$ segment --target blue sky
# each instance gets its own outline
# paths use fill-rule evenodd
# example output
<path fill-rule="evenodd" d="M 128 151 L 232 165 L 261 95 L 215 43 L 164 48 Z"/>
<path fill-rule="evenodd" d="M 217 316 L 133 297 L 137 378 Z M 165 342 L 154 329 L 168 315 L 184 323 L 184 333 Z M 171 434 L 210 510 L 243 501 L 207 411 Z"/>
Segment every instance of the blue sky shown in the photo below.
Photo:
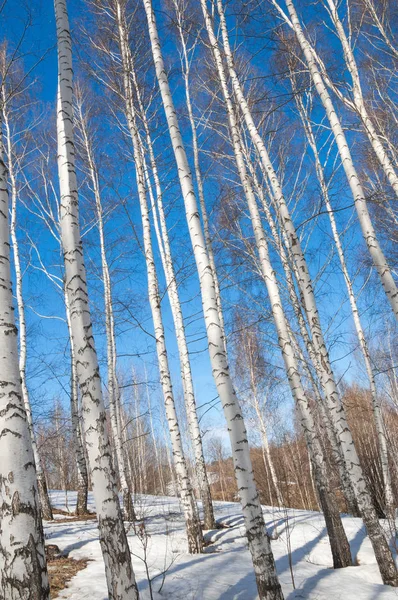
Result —
<path fill-rule="evenodd" d="M 44 277 L 37 272 L 27 274 L 24 280 L 25 292 L 32 307 L 28 315 L 31 340 L 30 379 L 33 401 L 37 414 L 47 411 L 53 396 L 58 394 L 67 407 L 68 371 L 69 367 L 65 325 L 58 318 L 63 313 L 62 300 Z M 8 0 L 0 26 L 0 38 L 7 37 L 15 41 L 20 38 L 30 11 L 32 19 L 23 43 L 24 63 L 27 70 L 36 65 L 34 71 L 37 81 L 34 90 L 35 97 L 48 106 L 43 119 L 54 120 L 57 77 L 55 21 L 52 2 L 36 1 L 26 5 L 16 0 Z M 107 222 L 106 229 L 111 247 L 122 233 L 126 235 L 121 266 L 127 273 L 125 277 L 115 276 L 115 295 L 132 298 L 143 327 L 152 332 L 146 297 L 146 282 L 143 258 L 120 210 Z M 154 381 L 158 378 L 152 339 L 136 327 L 125 325 L 121 319 L 118 325 L 118 351 L 122 357 L 119 362 L 120 368 L 130 373 L 132 358 L 124 355 L 142 353 L 133 360 L 135 366 L 141 373 L 144 360 L 149 368 L 149 380 Z M 204 404 L 216 396 L 207 354 L 202 319 L 198 318 L 187 328 L 189 339 L 202 338 L 190 345 L 198 405 Z M 353 335 L 352 324 L 346 304 L 332 327 L 331 336 L 336 342 L 331 349 L 337 372 L 345 375 L 350 380 L 359 380 L 362 372 L 357 369 L 351 350 Z M 182 202 L 175 181 L 169 192 L 170 201 L 173 205 L 169 221 L 173 234 L 175 255 L 178 263 L 192 263 Z M 345 294 L 342 277 L 328 268 L 318 287 L 322 318 L 328 324 L 344 299 Z M 327 220 L 323 218 L 318 221 L 318 229 L 309 242 L 312 269 L 314 276 L 325 261 L 329 250 L 330 235 Z M 181 289 L 184 313 L 189 323 L 190 316 L 200 312 L 197 275 L 193 271 Z M 167 299 L 163 303 L 167 336 L 167 340 L 176 392 L 181 395 L 177 350 L 172 328 L 172 321 Z M 134 170 L 132 164 L 123 176 L 118 192 L 129 196 L 129 210 L 140 234 L 138 207 L 134 201 Z M 36 240 L 49 264 L 55 264 L 59 259 L 56 246 L 48 233 L 35 225 Z M 85 8 L 81 0 L 71 0 L 68 5 L 72 30 L 80 25 Z M 87 265 L 91 261 L 98 266 L 98 253 L 95 248 L 97 234 L 94 229 L 86 238 Z M 101 319 L 96 320 L 95 335 L 103 372 L 105 361 L 105 343 Z M 95 269 L 89 266 L 90 288 L 96 290 L 94 305 L 97 314 L 101 314 L 100 283 L 95 274 Z M 225 435 L 224 420 L 218 408 L 206 415 L 205 422 Z M 344 241 L 354 252 L 364 252 L 358 229 L 353 227 Z M 336 186 L 332 199 L 336 204 L 349 206 L 352 202 L 345 186 Z M 183 94 L 177 70 L 171 79 L 177 104 L 181 106 Z M 263 47 L 256 57 L 255 64 L 258 69 L 264 68 L 267 52 Z M 173 43 L 161 28 L 167 57 L 174 51 Z M 49 376 L 48 369 L 39 370 L 44 356 L 46 364 L 54 364 L 54 377 Z M 214 198 L 218 192 L 210 180 L 206 185 L 209 198 Z M 351 211 L 344 211 L 336 216 L 341 228 Z M 224 299 L 227 307 L 234 302 L 234 292 L 229 290 Z M 269 307 L 265 289 L 259 289 L 258 296 L 263 295 L 265 311 Z M 156 143 L 166 149 L 170 141 L 166 135 Z M 286 421 L 290 406 L 288 402 L 281 412 Z M 57 318 L 41 320 L 34 311 Z M 309 180 L 308 189 L 316 193 L 316 183 Z M 77 74 L 78 51 L 76 47 L 73 55 Z M 106 190 L 107 201 L 112 202 L 112 190 Z M 305 210 L 295 215 L 298 223 L 305 214 Z M 160 399 L 159 388 L 152 386 L 153 393 Z M 30 216 L 26 213 L 24 223 L 28 228 Z M 360 275 L 358 285 L 367 274 L 364 270 Z M 252 54 L 256 50 L 253 42 Z M 84 193 L 80 200 L 84 204 Z M 376 293 L 374 301 L 380 298 Z M 365 322 L 369 323 L 365 312 Z"/>

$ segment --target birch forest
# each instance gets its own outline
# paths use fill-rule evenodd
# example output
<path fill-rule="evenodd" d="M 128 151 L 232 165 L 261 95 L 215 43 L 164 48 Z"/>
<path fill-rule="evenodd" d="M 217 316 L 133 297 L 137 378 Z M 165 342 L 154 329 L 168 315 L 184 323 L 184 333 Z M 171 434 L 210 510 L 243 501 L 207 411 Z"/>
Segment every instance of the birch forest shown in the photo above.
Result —
<path fill-rule="evenodd" d="M 340 600 L 393 600 L 398 592 L 398 189 L 398 3 L 389 0 L 0 0 L 0 600 L 164 600 Z"/>

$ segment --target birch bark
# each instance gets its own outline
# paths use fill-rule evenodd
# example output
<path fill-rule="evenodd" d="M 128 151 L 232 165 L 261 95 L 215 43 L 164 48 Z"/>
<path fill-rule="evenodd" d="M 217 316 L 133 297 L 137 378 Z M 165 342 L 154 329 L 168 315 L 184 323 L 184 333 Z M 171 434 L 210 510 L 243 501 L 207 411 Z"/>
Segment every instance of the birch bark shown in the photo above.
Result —
<path fill-rule="evenodd" d="M 194 116 L 190 87 L 190 68 L 191 62 L 187 45 L 186 35 L 184 27 L 183 14 L 184 10 L 179 3 L 179 0 L 173 0 L 174 5 L 177 18 L 177 26 L 181 43 L 182 55 L 181 59 L 184 82 L 186 103 L 191 132 L 193 152 L 195 177 L 202 219 L 204 236 L 210 265 L 212 270 L 219 320 L 225 348 L 226 350 L 226 341 L 224 320 L 222 308 L 220 285 L 216 268 L 212 241 L 211 236 L 204 191 L 204 187 L 200 161 L 199 147 L 197 129 Z"/>
<path fill-rule="evenodd" d="M 87 165 L 95 200 L 98 229 L 100 241 L 101 263 L 104 292 L 105 316 L 105 324 L 107 344 L 107 368 L 108 374 L 107 383 L 108 387 L 110 419 L 113 439 L 115 447 L 120 487 L 122 493 L 124 518 L 130 522 L 135 520 L 135 514 L 132 500 L 131 487 L 129 483 L 130 479 L 123 449 L 123 444 L 118 423 L 118 406 L 120 398 L 116 367 L 117 363 L 116 358 L 115 328 L 112 298 L 111 280 L 106 251 L 103 211 L 99 178 L 88 128 L 87 116 L 83 114 L 83 99 L 78 94 L 76 99 L 78 119 L 78 126 L 81 132 L 82 142 L 87 161 Z"/>
<path fill-rule="evenodd" d="M 163 267 L 176 335 L 183 387 L 184 399 L 188 421 L 190 436 L 194 453 L 196 473 L 204 512 L 204 529 L 215 529 L 215 520 L 209 483 L 208 481 L 201 434 L 197 412 L 189 353 L 186 339 L 184 322 L 172 257 L 168 232 L 163 205 L 163 194 L 155 157 L 148 123 L 142 101 L 138 83 L 134 74 L 133 79 L 141 120 L 144 126 L 152 174 L 155 182 L 156 198 L 156 206 L 149 176 L 146 176 L 151 204 L 151 209 Z M 146 169 L 144 149 L 141 143 L 141 150 L 144 169 Z M 160 229 L 158 224 L 157 211 L 159 215 Z"/>
<path fill-rule="evenodd" d="M 398 290 L 389 266 L 378 241 L 367 206 L 366 198 L 355 167 L 343 128 L 319 69 L 312 49 L 303 31 L 292 0 L 284 0 L 290 17 L 290 24 L 294 31 L 303 53 L 315 87 L 324 108 L 336 141 L 341 160 L 354 200 L 356 210 L 364 239 L 378 273 L 386 295 L 394 314 L 398 319 Z M 280 10 L 279 4 L 273 0 L 276 7 Z"/>
<path fill-rule="evenodd" d="M 361 320 L 353 287 L 349 274 L 342 245 L 330 200 L 328 189 L 323 168 L 319 157 L 317 145 L 311 122 L 306 113 L 302 98 L 296 95 L 296 101 L 308 142 L 314 155 L 316 172 L 330 222 L 332 233 L 345 283 L 353 317 L 354 324 L 364 361 L 372 399 L 373 411 L 375 421 L 384 485 L 384 497 L 387 516 L 392 523 L 395 519 L 394 498 L 392 488 L 388 456 L 387 439 L 376 386 L 376 382 L 368 346 Z"/>
<path fill-rule="evenodd" d="M 246 431 L 241 409 L 232 384 L 219 318 L 212 271 L 202 230 L 192 178 L 164 65 L 153 9 L 150 0 L 144 0 L 153 58 L 179 176 L 180 185 L 184 201 L 187 221 L 201 286 L 202 302 L 214 379 L 218 390 L 226 419 L 231 443 L 234 467 L 250 550 L 256 577 L 258 592 L 261 600 L 281 600 L 283 596 L 277 575 L 269 538 L 266 533 L 261 506 L 254 479 Z"/>
<path fill-rule="evenodd" d="M 0 597 L 12 600 L 21 600 L 32 597 L 42 600 L 49 600 L 49 589 L 40 506 L 34 456 L 19 372 L 18 357 L 17 330 L 15 324 L 11 281 L 9 227 L 9 199 L 7 185 L 7 170 L 4 158 L 3 133 L 2 128 L 3 114 L 0 106 L 0 361 L 1 382 L 0 405 L 0 450 L 1 462 L 0 485 Z"/>
<path fill-rule="evenodd" d="M 314 469 L 320 503 L 323 509 L 328 530 L 335 568 L 343 567 L 352 565 L 352 561 L 350 549 L 335 500 L 330 492 L 322 448 L 318 437 L 310 407 L 301 381 L 280 294 L 276 275 L 271 263 L 266 236 L 264 232 L 256 199 L 245 162 L 240 139 L 239 127 L 236 120 L 235 113 L 229 90 L 221 53 L 214 32 L 210 16 L 207 10 L 206 0 L 202 0 L 202 6 L 206 27 L 213 52 L 227 112 L 230 134 L 239 176 L 248 206 L 261 267 L 261 272 L 267 289 L 274 321 L 278 336 L 278 341 L 282 354 L 291 392 L 300 412 L 302 426 Z"/>
<path fill-rule="evenodd" d="M 71 368 L 71 384 L 70 395 L 72 431 L 76 457 L 78 486 L 76 506 L 76 515 L 83 515 L 87 514 L 88 486 L 88 473 L 81 428 L 81 416 L 79 407 L 78 388 L 78 381 L 76 365 L 76 356 L 73 344 L 73 340 L 70 309 L 68 295 L 64 285 L 64 293 L 66 316 L 67 323 L 70 342 Z"/>
<path fill-rule="evenodd" d="M 104 560 L 109 598 L 113 600 L 138 599 L 138 589 L 136 585 L 126 533 L 124 529 L 111 459 L 110 446 L 106 428 L 106 417 L 102 394 L 98 363 L 93 337 L 82 245 L 79 228 L 79 221 L 73 126 L 73 94 L 71 41 L 65 0 L 55 0 L 58 49 L 58 111 L 57 115 L 58 165 L 60 184 L 60 214 L 61 236 L 65 265 L 65 285 L 69 303 L 73 343 L 77 357 L 76 364 L 82 402 L 85 438 L 87 443 L 92 482 L 100 533 L 100 542 Z"/>
<path fill-rule="evenodd" d="M 11 130 L 8 115 L 8 109 L 4 87 L 2 91 L 3 115 L 7 150 L 8 164 L 8 171 L 11 188 L 11 214 L 10 229 L 14 262 L 16 295 L 18 312 L 19 334 L 19 369 L 21 378 L 22 394 L 29 429 L 32 441 L 32 445 L 35 462 L 39 496 L 42 515 L 43 519 L 49 520 L 53 519 L 52 509 L 47 488 L 46 480 L 37 446 L 26 379 L 27 348 L 26 331 L 25 308 L 23 295 L 22 280 L 22 275 L 19 248 L 17 233 L 17 202 L 18 198 L 16 174 L 14 170 L 14 162 L 12 138 Z"/>
<path fill-rule="evenodd" d="M 119 37 L 119 44 L 122 60 L 126 117 L 133 144 L 136 176 L 143 230 L 144 248 L 147 271 L 149 300 L 155 332 L 156 348 L 159 366 L 161 383 L 173 452 L 173 456 L 181 502 L 185 519 L 189 553 L 200 553 L 203 548 L 203 537 L 196 504 L 185 460 L 175 405 L 169 366 L 165 338 L 157 276 L 152 247 L 150 222 L 146 196 L 145 171 L 142 156 L 142 150 L 139 133 L 137 128 L 132 87 L 130 78 L 132 71 L 131 57 L 127 34 L 127 29 L 121 3 L 117 0 L 116 4 L 117 22 Z"/>

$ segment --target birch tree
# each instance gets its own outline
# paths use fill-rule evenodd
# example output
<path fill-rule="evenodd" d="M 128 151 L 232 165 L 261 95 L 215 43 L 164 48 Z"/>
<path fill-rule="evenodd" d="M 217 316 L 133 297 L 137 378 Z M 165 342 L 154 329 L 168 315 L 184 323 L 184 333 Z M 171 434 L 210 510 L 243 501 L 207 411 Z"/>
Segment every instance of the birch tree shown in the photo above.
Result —
<path fill-rule="evenodd" d="M 152 176 L 155 184 L 156 204 L 154 194 L 145 159 L 145 148 L 141 142 L 141 152 L 151 205 L 151 210 L 154 222 L 154 226 L 167 286 L 167 291 L 170 303 L 176 335 L 179 356 L 184 399 L 188 421 L 190 437 L 195 456 L 195 466 L 204 513 L 204 529 L 215 529 L 214 514 L 203 449 L 202 439 L 196 405 L 190 359 L 186 337 L 184 321 L 173 262 L 167 226 L 163 204 L 163 193 L 157 167 L 149 125 L 141 97 L 140 89 L 134 69 L 132 64 L 132 77 L 140 116 L 144 129 Z"/>
<path fill-rule="evenodd" d="M 11 193 L 11 215 L 10 228 L 15 275 L 15 282 L 18 313 L 19 335 L 19 368 L 21 379 L 22 393 L 29 429 L 31 435 L 33 452 L 35 461 L 40 504 L 43 518 L 50 521 L 53 517 L 51 505 L 48 493 L 46 480 L 37 446 L 26 377 L 27 351 L 27 342 L 25 308 L 22 283 L 22 272 L 17 229 L 18 185 L 17 179 L 16 152 L 13 142 L 12 126 L 10 120 L 12 116 L 12 109 L 10 102 L 13 91 L 7 90 L 5 84 L 2 87 L 2 99 L 4 126 L 6 145 L 8 171 Z M 7 60 L 4 54 L 4 67 Z"/>
<path fill-rule="evenodd" d="M 178 488 L 186 525 L 189 553 L 200 553 L 203 548 L 203 537 L 196 504 L 183 450 L 181 435 L 176 411 L 165 339 L 165 335 L 162 315 L 158 281 L 151 240 L 151 227 L 147 202 L 147 196 L 145 170 L 142 154 L 142 147 L 137 126 L 131 77 L 132 72 L 131 55 L 128 40 L 126 21 L 121 1 L 115 0 L 116 19 L 119 36 L 118 40 L 122 61 L 126 119 L 133 144 L 136 178 L 143 230 L 144 249 L 147 272 L 149 301 L 155 333 L 156 347 L 162 389 L 172 446 L 174 463 L 176 469 Z"/>
<path fill-rule="evenodd" d="M 71 364 L 70 381 L 70 399 L 71 413 L 72 431 L 76 457 L 76 461 L 78 485 L 77 493 L 76 508 L 75 512 L 78 516 L 87 514 L 88 486 L 88 478 L 87 465 L 85 456 L 83 439 L 82 435 L 81 412 L 79 404 L 78 375 L 77 377 L 76 357 L 73 342 L 71 318 L 71 314 L 68 295 L 64 286 L 65 307 L 70 345 L 70 359 Z"/>
<path fill-rule="evenodd" d="M 225 17 L 221 0 L 216 0 L 220 21 L 224 49 L 234 92 L 252 140 L 260 157 L 264 172 L 269 180 L 282 228 L 286 231 L 287 242 L 296 265 L 297 281 L 306 311 L 313 342 L 323 368 L 322 384 L 324 388 L 334 426 L 340 439 L 345 463 L 350 475 L 359 508 L 369 534 L 384 583 L 394 586 L 398 586 L 398 573 L 389 548 L 368 491 L 351 433 L 348 427 L 343 408 L 338 392 L 324 338 L 312 284 L 306 260 L 292 219 L 283 194 L 282 188 L 264 143 L 254 122 L 236 72 L 230 47 Z M 291 0 L 286 0 L 291 18 L 294 10 Z M 242 176 L 242 184 L 247 187 L 246 178 Z M 205 0 L 202 0 L 202 6 L 206 7 Z M 211 27 L 210 18 L 207 14 L 207 19 Z"/>
<path fill-rule="evenodd" d="M 265 531 L 264 520 L 253 473 L 246 431 L 241 409 L 231 379 L 218 312 L 212 271 L 200 221 L 196 197 L 188 161 L 178 122 L 177 115 L 171 94 L 157 30 L 155 15 L 150 0 L 143 0 L 146 14 L 153 58 L 179 176 L 179 180 L 184 202 L 188 226 L 200 282 L 203 308 L 208 340 L 210 357 L 214 378 L 226 418 L 231 444 L 235 473 L 257 584 L 260 600 L 279 600 L 283 597 L 276 571 L 274 559 L 269 539 Z"/>
<path fill-rule="evenodd" d="M 58 92 L 57 115 L 58 163 L 60 186 L 60 215 L 61 237 L 65 262 L 65 286 L 70 308 L 70 314 L 73 343 L 77 358 L 77 373 L 82 400 L 84 432 L 87 443 L 93 489 L 100 532 L 100 541 L 104 561 L 109 597 L 113 600 L 138 599 L 138 591 L 132 566 L 130 552 L 122 518 L 111 459 L 110 448 L 106 427 L 106 417 L 102 394 L 98 363 L 93 336 L 82 244 L 79 228 L 79 220 L 73 125 L 73 75 L 70 31 L 65 0 L 55 0 L 58 50 Z"/>
<path fill-rule="evenodd" d="M 355 167 L 343 127 L 317 63 L 316 57 L 312 47 L 305 35 L 292 0 L 285 0 L 288 15 L 283 11 L 276 0 L 271 0 L 279 13 L 294 32 L 301 48 L 315 88 L 324 108 L 337 145 L 338 150 L 354 201 L 357 214 L 363 237 L 381 281 L 384 291 L 396 318 L 398 318 L 398 289 L 377 237 L 368 208 L 365 194 Z"/>
<path fill-rule="evenodd" d="M 10 258 L 9 201 L 7 179 L 7 169 L 4 158 L 5 152 L 3 141 L 3 107 L 1 98 L 0 107 L 0 243 L 1 247 L 0 274 L 1 283 L 0 290 L 0 370 L 2 375 L 0 401 L 0 453 L 2 461 L 0 483 L 0 597 L 18 600 L 31 597 L 41 600 L 49 600 L 49 588 L 37 480 L 32 442 L 20 378 L 17 338 L 17 330 L 15 324 L 11 280 Z"/>
<path fill-rule="evenodd" d="M 228 88 L 225 70 L 210 16 L 207 10 L 206 0 L 202 0 L 202 7 L 204 18 L 225 103 L 233 149 L 239 177 L 248 206 L 263 278 L 267 289 L 278 338 L 278 343 L 281 350 L 291 391 L 300 413 L 301 422 L 314 469 L 318 494 L 327 525 L 334 562 L 336 568 L 352 565 L 351 552 L 336 504 L 330 491 L 323 453 L 319 440 L 310 406 L 302 384 L 285 314 L 279 290 L 279 285 L 271 261 L 267 242 L 254 192 L 245 163 L 238 126 L 232 101 Z"/>
<path fill-rule="evenodd" d="M 320 159 L 316 140 L 309 114 L 302 97 L 299 93 L 293 79 L 292 84 L 298 109 L 309 145 L 314 155 L 315 167 L 327 213 L 330 221 L 331 229 L 346 287 L 355 328 L 364 362 L 373 404 L 373 408 L 383 475 L 386 513 L 391 523 L 395 519 L 394 499 L 391 482 L 386 435 L 376 385 L 375 373 L 372 364 L 370 352 L 362 323 L 352 282 L 349 273 L 343 248 L 330 199 L 328 187 L 323 167 Z M 310 95 L 308 102 L 312 101 Z"/>
<path fill-rule="evenodd" d="M 105 324 L 107 344 L 107 371 L 108 375 L 107 382 L 108 387 L 110 419 L 113 439 L 115 447 L 119 478 L 123 501 L 124 516 L 127 521 L 135 521 L 135 515 L 131 493 L 130 476 L 126 462 L 118 417 L 118 406 L 120 402 L 120 392 L 117 377 L 117 358 L 113 304 L 112 298 L 111 279 L 106 250 L 103 211 L 99 175 L 94 155 L 93 142 L 89 130 L 89 116 L 84 113 L 83 98 L 83 92 L 79 89 L 75 95 L 77 117 L 76 122 L 80 133 L 82 150 L 87 162 L 87 169 L 92 191 L 94 195 L 100 243 L 102 278 L 104 289 L 105 317 Z"/>

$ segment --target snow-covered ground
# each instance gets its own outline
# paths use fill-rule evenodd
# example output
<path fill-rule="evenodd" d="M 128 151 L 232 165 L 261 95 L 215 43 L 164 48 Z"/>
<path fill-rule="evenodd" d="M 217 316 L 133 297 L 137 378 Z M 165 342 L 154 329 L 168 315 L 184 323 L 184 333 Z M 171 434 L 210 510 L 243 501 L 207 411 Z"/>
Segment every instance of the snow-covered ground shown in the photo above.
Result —
<path fill-rule="evenodd" d="M 206 532 L 206 539 L 211 542 L 203 555 L 187 555 L 183 521 L 175 498 L 145 496 L 137 498 L 136 509 L 138 515 L 145 518 L 146 530 L 149 534 L 147 552 L 147 564 L 152 581 L 154 599 L 193 600 L 253 600 L 257 598 L 255 582 L 249 554 L 246 544 L 239 504 L 215 502 L 217 520 L 230 527 Z M 372 549 L 360 520 L 345 516 L 344 524 L 357 566 L 334 571 L 324 521 L 320 513 L 297 510 L 280 511 L 264 506 L 264 515 L 270 534 L 276 524 L 279 536 L 272 544 L 278 572 L 286 599 L 337 600 L 398 600 L 398 590 L 382 585 Z M 47 542 L 56 544 L 74 558 L 87 558 L 91 561 L 86 569 L 79 572 L 58 597 L 73 600 L 107 600 L 107 592 L 96 521 L 84 521 L 44 523 Z M 142 600 L 150 598 L 145 566 L 143 544 L 131 530 L 129 536 L 134 568 Z M 65 510 L 65 492 L 52 491 L 51 496 L 54 507 Z M 72 511 L 75 501 L 76 493 L 68 492 L 68 501 Z M 93 499 L 90 494 L 89 508 L 94 510 Z M 290 563 L 294 580 L 293 587 Z M 163 582 L 161 593 L 157 593 Z M 164 581 L 162 574 L 166 570 Z"/>

